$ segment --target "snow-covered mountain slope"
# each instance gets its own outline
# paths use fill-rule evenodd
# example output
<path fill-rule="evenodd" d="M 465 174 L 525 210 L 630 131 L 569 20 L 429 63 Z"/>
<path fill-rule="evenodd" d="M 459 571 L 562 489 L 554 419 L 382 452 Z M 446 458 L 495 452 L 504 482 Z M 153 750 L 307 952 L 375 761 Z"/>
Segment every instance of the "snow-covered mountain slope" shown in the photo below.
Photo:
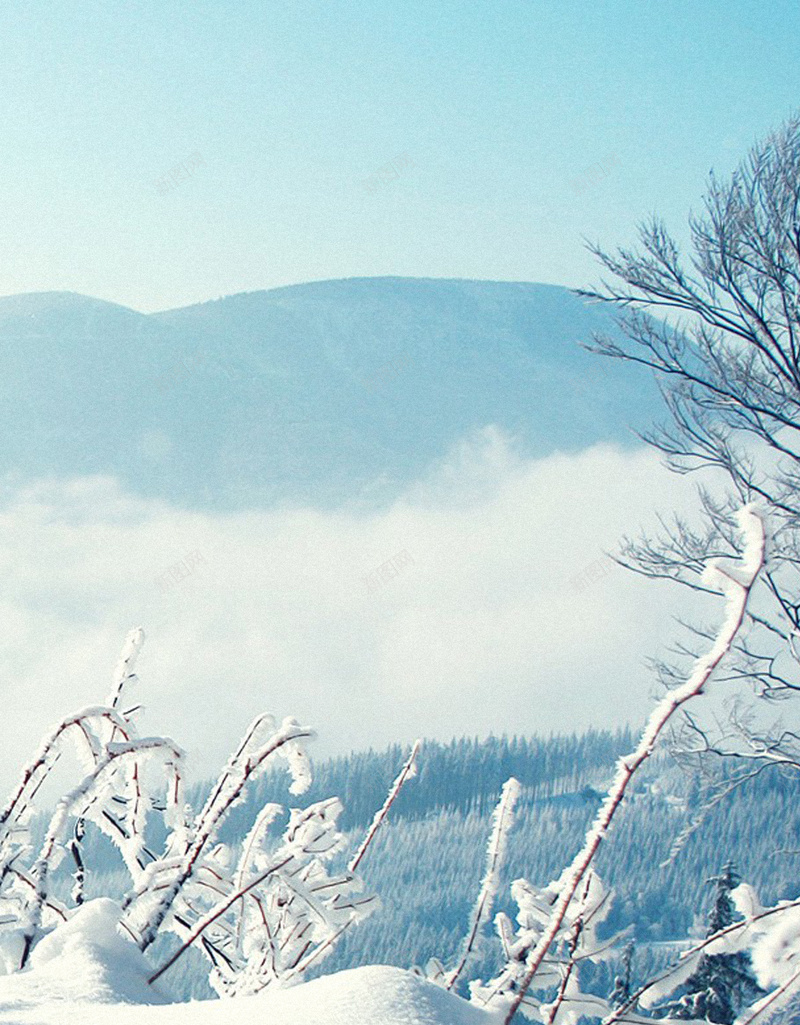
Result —
<path fill-rule="evenodd" d="M 374 1025 L 493 1025 L 498 1018 L 402 969 L 374 966 L 342 972 L 285 990 L 268 991 L 253 997 L 164 1005 L 164 996 L 146 984 L 148 968 L 139 950 L 116 931 L 117 908 L 110 900 L 95 900 L 86 905 L 68 924 L 46 938 L 37 947 L 32 968 L 24 973 L 0 977 L 0 1022 L 4 1025 L 232 1025 Z"/>
<path fill-rule="evenodd" d="M 470 432 L 495 424 L 518 439 L 523 452 L 534 455 L 581 448 L 600 441 L 627 443 L 630 425 L 647 426 L 656 403 L 655 390 L 641 373 L 587 353 L 580 346 L 596 331 L 614 331 L 609 309 L 585 303 L 565 288 L 536 284 L 449 280 L 378 278 L 320 282 L 234 296 L 175 311 L 149 315 L 71 293 L 28 294 L 0 299 L 0 471 L 17 477 L 113 474 L 139 493 L 194 506 L 236 508 L 300 502 L 331 506 L 388 502 Z"/>

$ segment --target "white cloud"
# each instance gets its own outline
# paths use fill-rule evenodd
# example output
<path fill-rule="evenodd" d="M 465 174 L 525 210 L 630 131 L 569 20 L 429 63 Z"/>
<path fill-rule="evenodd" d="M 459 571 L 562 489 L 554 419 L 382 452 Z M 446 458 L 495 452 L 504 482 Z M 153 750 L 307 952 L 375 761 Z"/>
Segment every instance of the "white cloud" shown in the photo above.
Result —
<path fill-rule="evenodd" d="M 604 559 L 622 536 L 654 522 L 654 511 L 689 506 L 691 485 L 665 471 L 650 450 L 623 451 L 606 446 L 528 461 L 497 430 L 489 429 L 471 438 L 389 510 L 378 513 L 328 513 L 306 509 L 204 516 L 125 494 L 111 478 L 47 482 L 7 493 L 0 509 L 0 693 L 4 722 L 0 780 L 5 786 L 48 724 L 78 705 L 102 700 L 127 628 L 143 624 L 148 638 L 139 667 L 145 732 L 167 732 L 189 751 L 195 772 L 209 772 L 223 760 L 251 717 L 263 709 L 296 716 L 319 731 L 318 753 L 432 736 L 581 729 L 639 720 L 647 709 L 652 681 L 642 661 L 674 633 L 668 615 L 686 596 L 640 580 Z M 376 570 L 398 554 L 396 575 L 382 582 Z"/>

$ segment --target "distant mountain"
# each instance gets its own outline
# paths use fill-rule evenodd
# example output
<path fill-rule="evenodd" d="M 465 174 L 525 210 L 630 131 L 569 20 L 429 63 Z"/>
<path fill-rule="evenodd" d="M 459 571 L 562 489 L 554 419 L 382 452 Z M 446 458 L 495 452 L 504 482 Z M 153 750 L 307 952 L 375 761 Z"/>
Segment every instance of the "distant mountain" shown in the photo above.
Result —
<path fill-rule="evenodd" d="M 239 295 L 150 316 L 73 293 L 34 293 L 0 299 L 0 469 L 17 481 L 39 476 L 115 474 L 139 493 L 197 506 L 228 508 L 302 502 L 329 505 L 388 502 L 468 433 L 492 423 L 516 436 L 524 453 L 539 455 L 601 441 L 628 442 L 630 425 L 645 426 L 652 418 L 657 396 L 650 381 L 624 367 L 588 354 L 578 345 L 596 331 L 614 331 L 608 309 L 585 303 L 565 288 L 538 284 L 390 278 L 319 282 Z"/>

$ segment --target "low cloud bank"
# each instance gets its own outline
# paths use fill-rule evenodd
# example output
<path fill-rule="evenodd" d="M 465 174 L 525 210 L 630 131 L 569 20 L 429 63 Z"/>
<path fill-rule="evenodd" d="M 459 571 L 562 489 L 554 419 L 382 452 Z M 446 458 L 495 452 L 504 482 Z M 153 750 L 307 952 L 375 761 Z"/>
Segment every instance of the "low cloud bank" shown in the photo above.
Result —
<path fill-rule="evenodd" d="M 144 733 L 166 732 L 189 751 L 193 775 L 210 773 L 222 762 L 252 716 L 264 709 L 295 716 L 318 730 L 317 755 L 427 737 L 560 731 L 640 721 L 648 706 L 654 683 L 643 661 L 674 635 L 673 612 L 685 610 L 685 595 L 628 574 L 605 557 L 621 537 L 655 525 L 655 512 L 692 507 L 692 484 L 665 471 L 651 451 L 597 446 L 581 452 L 525 461 L 502 432 L 490 427 L 465 441 L 390 509 L 377 513 L 325 513 L 306 508 L 210 516 L 141 500 L 107 477 L 43 482 L 23 489 L 7 486 L 0 505 L 0 685 L 4 720 L 0 783 L 7 788 L 47 725 L 75 707 L 103 699 L 127 628 L 142 624 L 148 637 L 139 668 Z"/>

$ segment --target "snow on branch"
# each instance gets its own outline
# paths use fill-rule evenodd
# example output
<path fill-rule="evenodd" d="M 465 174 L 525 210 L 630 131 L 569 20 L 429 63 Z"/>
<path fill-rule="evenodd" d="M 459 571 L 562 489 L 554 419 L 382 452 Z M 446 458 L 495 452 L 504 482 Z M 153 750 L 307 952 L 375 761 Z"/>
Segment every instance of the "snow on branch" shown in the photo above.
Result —
<path fill-rule="evenodd" d="M 22 773 L 19 784 L 0 813 L 0 845 L 4 842 L 8 833 L 19 820 L 23 818 L 44 781 L 61 755 L 61 747 L 68 732 L 82 739 L 92 759 L 96 762 L 101 755 L 100 727 L 104 719 L 113 729 L 118 729 L 123 736 L 127 736 L 127 723 L 112 709 L 102 705 L 83 709 L 65 718 L 43 740 L 35 756 Z"/>
<path fill-rule="evenodd" d="M 144 642 L 145 637 L 143 629 L 139 627 L 129 633 L 124 644 L 120 657 L 113 674 L 112 683 L 112 690 L 107 699 L 106 704 L 116 710 L 120 708 L 126 688 L 133 685 L 137 680 L 134 671 L 135 664 Z M 126 718 L 132 713 L 133 709 L 129 709 L 124 714 Z"/>
<path fill-rule="evenodd" d="M 765 530 L 761 517 L 751 504 L 738 511 L 738 523 L 745 543 L 738 566 L 717 560 L 707 571 L 707 583 L 726 597 L 726 608 L 724 621 L 708 652 L 697 661 L 688 679 L 667 693 L 651 713 L 635 751 L 619 760 L 616 774 L 581 848 L 542 904 L 540 896 L 534 894 L 527 910 L 521 906 L 521 915 L 531 909 L 539 916 L 537 928 L 525 930 L 511 949 L 512 957 L 499 977 L 487 986 L 473 986 L 473 999 L 480 1003 L 505 1008 L 504 1025 L 509 1025 L 519 1009 L 529 1010 L 529 990 L 544 988 L 554 983 L 552 969 L 548 959 L 551 950 L 564 940 L 564 928 L 583 932 L 586 914 L 584 894 L 591 891 L 592 864 L 615 815 L 623 802 L 631 780 L 652 754 L 663 731 L 677 711 L 704 691 L 714 672 L 729 652 L 744 621 L 749 597 L 765 559 Z M 555 1025 L 569 995 L 566 990 L 560 1003 L 540 1007 L 536 1012 L 540 1020 Z M 508 928 L 502 931 L 508 943 Z"/>
<path fill-rule="evenodd" d="M 410 754 L 390 788 L 383 805 L 376 813 L 368 829 L 362 842 L 350 861 L 348 867 L 351 872 L 355 872 L 403 787 L 407 781 L 415 777 L 417 772 L 416 761 L 422 741 L 418 739 L 414 743 Z"/>
<path fill-rule="evenodd" d="M 271 802 L 261 809 L 239 853 L 218 842 L 219 828 L 250 787 L 276 759 L 283 759 L 292 779 L 290 792 L 301 795 L 312 782 L 305 742 L 314 734 L 289 717 L 278 726 L 270 715 L 262 715 L 253 721 L 197 814 L 185 803 L 182 770 L 183 754 L 174 742 L 164 737 L 138 737 L 128 691 L 138 681 L 133 670 L 145 639 L 141 628 L 129 632 L 114 672 L 106 704 L 85 708 L 61 721 L 45 738 L 0 814 L 0 953 L 9 971 L 26 967 L 39 940 L 60 922 L 68 922 L 84 900 L 87 866 L 81 847 L 90 825 L 114 841 L 132 880 L 120 907 L 119 926 L 143 951 L 163 932 L 177 933 L 180 948 L 152 977 L 160 977 L 195 941 L 211 962 L 211 981 L 222 995 L 254 992 L 273 982 L 297 977 L 329 952 L 346 927 L 370 913 L 376 905 L 353 870 L 331 867 L 343 854 L 344 840 L 336 825 L 342 806 L 336 797 L 289 812 L 280 840 L 273 840 L 274 826 L 285 809 Z M 70 741 L 74 742 L 84 773 L 57 803 L 36 853 L 32 850 L 28 825 L 39 792 Z M 51 891 L 65 856 L 74 867 L 74 883 L 68 904 L 56 900 Z M 413 775 L 413 757 L 401 776 Z M 166 835 L 157 851 L 152 837 Z"/>
<path fill-rule="evenodd" d="M 500 799 L 493 813 L 493 826 L 488 844 L 486 870 L 479 893 L 471 914 L 469 927 L 457 965 L 447 977 L 446 988 L 452 990 L 463 974 L 473 955 L 480 931 L 491 913 L 493 903 L 500 886 L 500 875 L 506 856 L 508 834 L 513 825 L 515 806 L 520 794 L 520 783 L 512 776 L 504 784 Z"/>
<path fill-rule="evenodd" d="M 35 889 L 34 897 L 29 906 L 23 934 L 23 945 L 19 968 L 24 968 L 41 924 L 42 910 L 47 899 L 49 874 L 63 851 L 70 818 L 79 815 L 79 822 L 88 817 L 102 800 L 114 793 L 108 788 L 122 761 L 133 761 L 153 752 L 163 755 L 166 762 L 174 762 L 180 759 L 180 751 L 168 741 L 161 738 L 146 738 L 120 743 L 108 743 L 105 753 L 98 761 L 94 769 L 71 791 L 60 800 L 52 817 L 32 873 Z M 135 833 L 131 833 L 124 838 L 133 841 Z"/>
<path fill-rule="evenodd" d="M 342 805 L 334 798 L 292 811 L 280 845 L 273 851 L 266 850 L 264 824 L 273 818 L 272 807 L 258 825 L 256 835 L 248 838 L 234 877 L 236 884 L 230 893 L 208 909 L 188 933 L 180 947 L 154 972 L 151 981 L 158 979 L 199 939 L 216 929 L 213 941 L 226 953 L 211 973 L 211 982 L 221 995 L 229 996 L 255 993 L 276 981 L 297 977 L 308 964 L 332 948 L 332 943 L 349 923 L 364 916 L 376 906 L 375 898 L 357 895 L 362 885 L 352 873 L 330 874 L 325 865 L 343 846 L 343 838 L 335 827 Z"/>
<path fill-rule="evenodd" d="M 610 910 L 611 896 L 595 873 L 590 871 L 573 897 L 531 985 L 521 1001 L 521 1010 L 537 1020 L 560 1025 L 576 1025 L 582 1015 L 597 1017 L 609 1012 L 611 1008 L 607 1001 L 593 994 L 582 993 L 579 986 L 578 967 L 585 960 L 602 960 L 620 937 L 598 940 L 597 931 Z M 516 932 L 506 914 L 497 914 L 496 924 L 506 958 L 505 968 L 490 983 L 471 982 L 470 989 L 472 1002 L 503 1010 L 508 1006 L 509 994 L 514 993 L 525 975 L 530 952 L 535 949 L 550 926 L 554 907 L 563 888 L 568 868 L 561 877 L 540 889 L 523 879 L 515 880 L 510 891 L 518 907 Z M 556 991 L 548 1004 L 530 991 Z"/>
<path fill-rule="evenodd" d="M 229 762 L 199 815 L 191 833 L 187 833 L 185 843 L 174 864 L 167 872 L 168 881 L 159 876 L 157 888 L 149 882 L 140 889 L 130 903 L 129 919 L 135 919 L 142 906 L 147 908 L 144 920 L 139 926 L 140 948 L 144 950 L 153 943 L 179 895 L 190 880 L 204 864 L 203 856 L 231 808 L 240 800 L 247 785 L 255 780 L 273 756 L 283 753 L 296 780 L 307 786 L 307 760 L 299 745 L 299 741 L 313 737 L 312 731 L 302 728 L 294 719 L 288 718 L 264 740 L 263 730 L 272 726 L 271 720 L 260 716 L 251 726 L 238 750 Z M 157 892 L 157 900 L 150 900 Z"/>

